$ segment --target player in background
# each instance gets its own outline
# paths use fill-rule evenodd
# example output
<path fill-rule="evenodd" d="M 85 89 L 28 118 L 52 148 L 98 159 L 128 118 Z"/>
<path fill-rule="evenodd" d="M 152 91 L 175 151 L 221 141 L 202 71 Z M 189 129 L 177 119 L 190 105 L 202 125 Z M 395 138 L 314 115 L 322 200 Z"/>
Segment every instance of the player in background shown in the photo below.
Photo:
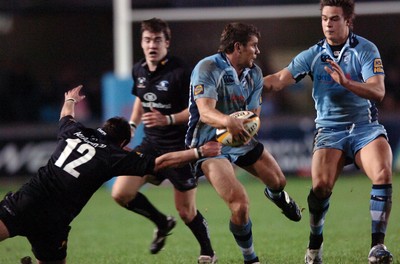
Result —
<path fill-rule="evenodd" d="M 190 70 L 180 58 L 171 55 L 168 50 L 170 45 L 171 37 L 170 28 L 166 22 L 156 18 L 141 22 L 141 44 L 145 57 L 134 65 L 132 73 L 134 83 L 132 94 L 136 97 L 130 120 L 133 132 L 139 123 L 143 122 L 145 136 L 142 143 L 135 149 L 141 152 L 159 155 L 173 151 L 185 149 L 185 136 L 189 115 L 187 107 L 188 101 Z M 155 255 L 163 248 L 166 238 L 177 222 L 173 217 L 165 215 L 156 208 L 139 190 L 145 183 L 150 182 L 157 185 L 168 178 L 174 187 L 174 193 L 175 205 L 180 217 L 195 236 L 201 247 L 200 252 L 199 263 L 214 263 L 216 260 L 209 236 L 208 228 L 206 220 L 196 208 L 196 195 L 197 179 L 192 175 L 189 164 L 181 168 L 169 170 L 162 174 L 158 174 L 158 178 L 118 177 L 115 181 L 112 192 L 112 196 L 117 203 L 127 209 L 143 216 L 154 222 L 157 228 L 154 233 L 154 238 L 150 247 L 150 252 Z"/>
<path fill-rule="evenodd" d="M 131 140 L 131 131 L 129 123 L 125 119 L 118 117 L 111 118 L 106 121 L 102 128 L 94 129 L 88 128 L 75 120 L 75 105 L 86 97 L 80 94 L 81 85 L 65 93 L 65 99 L 60 116 L 57 146 L 47 164 L 39 169 L 38 173 L 25 184 L 15 193 L 9 192 L 0 203 L 0 241 L 16 236 L 25 236 L 29 241 L 38 264 L 66 264 L 68 234 L 71 228 L 70 223 L 81 211 L 93 194 L 107 181 L 116 175 L 136 175 L 141 177 L 147 174 L 157 174 L 158 170 L 182 165 L 196 159 L 199 151 L 204 155 L 220 155 L 220 146 L 215 142 L 210 142 L 199 149 L 167 153 L 159 157 L 132 152 L 123 149 Z"/>
<path fill-rule="evenodd" d="M 368 257 L 370 263 L 388 263 L 392 262 L 392 256 L 384 244 L 386 230 L 392 205 L 392 154 L 385 129 L 378 121 L 378 111 L 375 104 L 383 99 L 385 93 L 384 78 L 384 71 L 379 51 L 373 43 L 364 38 L 353 33 L 354 5 L 353 0 L 320 0 L 322 30 L 326 37 L 313 46 L 297 55 L 287 67 L 276 73 L 265 77 L 264 81 L 265 89 L 275 91 L 280 90 L 299 81 L 309 74 L 313 80 L 313 96 L 317 112 L 316 125 L 317 132 L 315 136 L 311 175 L 312 179 L 312 188 L 308 196 L 308 204 L 310 216 L 310 232 L 308 248 L 305 257 L 305 263 L 322 263 L 323 239 L 323 231 L 324 223 L 334 185 L 345 165 L 353 163 L 369 177 L 372 183 L 370 195 L 370 211 L 372 220 L 371 247 Z"/>
<path fill-rule="evenodd" d="M 260 34 L 254 26 L 241 23 L 230 23 L 225 26 L 220 38 L 220 45 L 218 53 L 203 59 L 196 65 L 191 76 L 191 90 L 189 108 L 190 113 L 189 128 L 186 138 L 186 144 L 192 148 L 199 146 L 206 142 L 215 138 L 216 128 L 227 128 L 234 136 L 248 139 L 249 135 L 243 125 L 244 119 L 236 119 L 228 115 L 239 110 L 248 110 L 259 114 L 261 105 L 261 92 L 263 88 L 263 78 L 261 70 L 254 62 L 260 52 L 258 45 Z M 252 223 L 249 214 L 249 199 L 244 187 L 236 177 L 233 163 L 261 180 L 266 186 L 264 193 L 271 200 L 281 208 L 286 217 L 294 221 L 299 221 L 301 217 L 300 209 L 284 190 L 286 183 L 285 177 L 272 155 L 255 139 L 251 137 L 245 145 L 238 147 L 222 146 L 222 155 L 212 158 L 201 158 L 193 165 L 198 176 L 204 174 L 219 195 L 229 207 L 231 213 L 229 228 L 244 257 L 244 263 L 260 263 L 253 246 Z"/>

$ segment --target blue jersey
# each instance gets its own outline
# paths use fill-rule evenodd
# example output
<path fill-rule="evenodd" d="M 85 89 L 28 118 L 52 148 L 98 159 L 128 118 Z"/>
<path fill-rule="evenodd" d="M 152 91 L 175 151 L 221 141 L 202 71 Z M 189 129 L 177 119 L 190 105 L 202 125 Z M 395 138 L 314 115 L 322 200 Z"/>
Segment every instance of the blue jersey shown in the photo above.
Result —
<path fill-rule="evenodd" d="M 312 95 L 315 102 L 315 107 L 317 112 L 316 123 L 316 128 L 338 126 L 346 126 L 354 124 L 370 123 L 378 119 L 378 113 L 375 102 L 369 100 L 361 97 L 348 90 L 334 81 L 328 73 L 324 70 L 324 66 L 328 66 L 327 59 L 330 59 L 339 64 L 348 79 L 360 82 L 364 82 L 371 77 L 375 75 L 383 75 L 384 71 L 379 51 L 373 43 L 351 32 L 349 38 L 341 50 L 339 56 L 335 58 L 328 43 L 323 39 L 315 45 L 297 55 L 287 68 L 298 83 L 305 75 L 310 75 L 313 81 L 313 88 Z"/>
<path fill-rule="evenodd" d="M 201 122 L 199 112 L 195 100 L 199 98 L 211 98 L 216 100 L 216 109 L 225 114 L 229 114 L 241 110 L 254 110 L 259 108 L 261 104 L 261 94 L 263 86 L 263 77 L 261 69 L 256 64 L 251 68 L 245 68 L 240 77 L 237 73 L 223 53 L 219 53 L 205 58 L 198 63 L 194 69 L 191 76 L 189 109 L 190 113 L 189 126 L 186 136 L 186 144 L 191 147 L 201 146 L 206 142 L 215 139 L 215 135 L 216 129 L 206 124 Z M 226 147 L 222 150 L 234 149 L 233 152 L 245 149 L 252 149 L 254 146 L 254 141 L 248 145 L 234 148 Z"/>

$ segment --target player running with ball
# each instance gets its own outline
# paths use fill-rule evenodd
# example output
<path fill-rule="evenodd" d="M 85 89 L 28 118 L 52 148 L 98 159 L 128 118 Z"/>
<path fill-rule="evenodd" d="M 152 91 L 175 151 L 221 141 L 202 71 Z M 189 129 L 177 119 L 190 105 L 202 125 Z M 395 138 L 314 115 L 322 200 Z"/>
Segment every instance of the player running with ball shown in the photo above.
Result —
<path fill-rule="evenodd" d="M 198 176 L 204 174 L 220 196 L 228 206 L 231 212 L 229 227 L 244 257 L 244 263 L 260 263 L 253 246 L 252 223 L 249 214 L 249 199 L 245 189 L 236 177 L 233 164 L 241 167 L 262 181 L 266 185 L 265 195 L 281 208 L 286 216 L 293 221 L 300 221 L 301 213 L 296 203 L 283 190 L 286 184 L 286 180 L 280 168 L 275 160 L 262 144 L 249 136 L 243 125 L 244 119 L 237 119 L 228 115 L 239 110 L 250 110 L 259 115 L 261 104 L 261 93 L 263 86 L 263 78 L 261 69 L 253 63 L 259 53 L 258 42 L 261 34 L 254 26 L 240 23 L 229 23 L 223 31 L 220 40 L 219 53 L 206 58 L 199 62 L 192 73 L 191 80 L 191 95 L 189 107 L 190 115 L 188 132 L 186 136 L 186 144 L 190 147 L 196 147 L 214 138 L 216 133 L 216 128 L 226 128 L 236 137 L 248 138 L 248 143 L 239 147 L 223 146 L 221 155 L 214 158 L 202 158 L 193 165 Z"/>

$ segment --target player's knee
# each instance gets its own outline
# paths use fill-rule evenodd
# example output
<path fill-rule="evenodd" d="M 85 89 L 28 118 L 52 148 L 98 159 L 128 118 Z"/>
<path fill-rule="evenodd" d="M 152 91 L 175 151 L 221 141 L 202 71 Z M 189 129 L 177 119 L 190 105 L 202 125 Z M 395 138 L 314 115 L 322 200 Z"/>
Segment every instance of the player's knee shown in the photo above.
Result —
<path fill-rule="evenodd" d="M 378 172 L 373 175 L 372 180 L 373 184 L 388 184 L 392 182 L 392 172 L 390 168 L 383 167 L 385 168 L 381 168 Z"/>
<path fill-rule="evenodd" d="M 124 207 L 130 202 L 134 199 L 135 195 L 123 193 L 121 192 L 115 192 L 113 191 L 111 195 L 114 201 L 121 206 Z"/>
<path fill-rule="evenodd" d="M 236 218 L 243 219 L 247 219 L 248 214 L 249 210 L 249 204 L 247 200 L 247 199 L 243 201 L 238 201 L 231 203 L 230 204 L 230 209 L 232 213 L 233 216 L 236 216 Z"/>
<path fill-rule="evenodd" d="M 197 210 L 196 209 L 195 207 L 186 207 L 178 208 L 177 206 L 177 210 L 180 217 L 184 223 L 189 223 L 193 220 L 196 215 Z"/>
<path fill-rule="evenodd" d="M 330 197 L 330 196 L 332 192 L 332 187 L 327 184 L 323 184 L 319 183 L 313 187 L 313 192 L 318 199 L 324 199 Z"/>
<path fill-rule="evenodd" d="M 275 177 L 272 177 L 268 180 L 267 185 L 270 189 L 275 190 L 282 190 L 285 188 L 286 184 L 286 179 L 284 175 L 282 173 L 281 175 L 277 174 L 276 175 Z"/>

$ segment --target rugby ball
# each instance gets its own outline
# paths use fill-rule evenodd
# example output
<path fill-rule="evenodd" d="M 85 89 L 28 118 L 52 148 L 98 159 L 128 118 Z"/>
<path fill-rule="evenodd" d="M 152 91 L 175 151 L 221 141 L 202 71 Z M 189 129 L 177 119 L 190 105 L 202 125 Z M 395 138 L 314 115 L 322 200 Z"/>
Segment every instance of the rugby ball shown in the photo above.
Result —
<path fill-rule="evenodd" d="M 237 111 L 229 115 L 235 118 L 244 119 L 246 119 L 245 123 L 244 121 L 244 126 L 246 130 L 252 137 L 258 132 L 260 125 L 260 120 L 258 116 L 254 113 L 250 111 L 244 111 L 246 110 L 241 111 Z M 244 143 L 248 141 L 248 139 L 240 140 L 233 140 L 233 138 L 230 132 L 229 133 L 227 129 L 217 129 L 216 132 L 216 140 L 222 144 L 227 146 L 236 147 L 243 145 Z"/>

